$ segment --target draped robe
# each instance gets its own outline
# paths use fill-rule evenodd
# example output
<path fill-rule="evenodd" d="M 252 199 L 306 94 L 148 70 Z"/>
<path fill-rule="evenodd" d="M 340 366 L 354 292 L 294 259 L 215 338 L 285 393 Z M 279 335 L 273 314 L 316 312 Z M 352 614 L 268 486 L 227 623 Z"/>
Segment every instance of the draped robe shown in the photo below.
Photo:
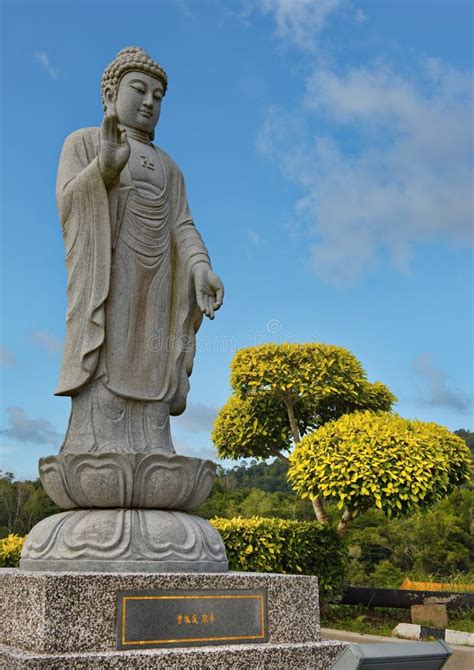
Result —
<path fill-rule="evenodd" d="M 196 303 L 192 269 L 199 262 L 210 263 L 207 251 L 192 219 L 180 170 L 166 153 L 155 147 L 164 169 L 165 185 L 157 200 L 141 197 L 132 182 L 128 168 L 124 168 L 116 185 L 107 191 L 99 169 L 98 160 L 100 137 L 98 127 L 77 130 L 66 139 L 60 159 L 57 181 L 57 200 L 65 244 L 68 281 L 68 301 L 66 338 L 59 384 L 55 395 L 74 396 L 102 374 L 106 388 L 121 397 L 141 401 L 161 401 L 168 404 L 170 414 L 175 415 L 184 412 L 195 350 L 195 334 L 203 320 Z M 131 259 L 131 253 L 136 255 L 136 262 Z"/>

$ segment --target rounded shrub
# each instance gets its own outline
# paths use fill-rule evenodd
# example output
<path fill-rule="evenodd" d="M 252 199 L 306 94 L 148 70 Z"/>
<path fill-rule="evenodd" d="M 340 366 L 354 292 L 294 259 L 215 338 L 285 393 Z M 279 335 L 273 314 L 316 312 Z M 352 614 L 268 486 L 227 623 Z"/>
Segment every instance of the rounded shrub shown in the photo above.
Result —
<path fill-rule="evenodd" d="M 339 509 L 346 508 L 353 516 L 372 507 L 381 508 L 390 518 L 432 506 L 458 486 L 469 480 L 472 462 L 470 452 L 464 440 L 437 424 L 405 419 L 392 413 L 366 411 L 348 414 L 326 424 L 302 439 L 290 457 L 291 465 L 287 475 L 295 491 L 303 497 L 327 498 L 336 501 Z"/>

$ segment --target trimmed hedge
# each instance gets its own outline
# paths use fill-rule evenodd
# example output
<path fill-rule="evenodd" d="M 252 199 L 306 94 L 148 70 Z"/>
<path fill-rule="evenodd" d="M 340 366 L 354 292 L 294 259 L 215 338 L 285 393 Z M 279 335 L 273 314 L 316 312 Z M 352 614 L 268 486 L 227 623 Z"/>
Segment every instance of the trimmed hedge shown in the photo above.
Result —
<path fill-rule="evenodd" d="M 21 553 L 26 538 L 15 534 L 10 534 L 5 538 L 0 540 L 0 567 L 18 567 Z"/>
<path fill-rule="evenodd" d="M 218 530 L 224 542 L 229 562 L 229 569 L 235 571 L 317 575 L 319 579 L 321 597 L 338 595 L 343 590 L 347 556 L 346 548 L 333 529 L 312 521 L 300 521 L 253 517 L 249 519 L 243 518 L 226 519 L 222 518 L 213 519 L 209 522 Z"/>

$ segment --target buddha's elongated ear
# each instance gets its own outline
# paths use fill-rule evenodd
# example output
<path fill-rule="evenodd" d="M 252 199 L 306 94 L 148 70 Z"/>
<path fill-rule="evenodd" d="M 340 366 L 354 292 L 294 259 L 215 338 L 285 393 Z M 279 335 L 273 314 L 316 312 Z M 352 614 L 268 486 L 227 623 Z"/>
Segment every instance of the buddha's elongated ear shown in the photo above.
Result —
<path fill-rule="evenodd" d="M 107 87 L 104 92 L 104 101 L 106 108 L 107 111 L 110 112 L 115 111 L 115 98 L 116 98 L 114 89 L 111 87 Z"/>

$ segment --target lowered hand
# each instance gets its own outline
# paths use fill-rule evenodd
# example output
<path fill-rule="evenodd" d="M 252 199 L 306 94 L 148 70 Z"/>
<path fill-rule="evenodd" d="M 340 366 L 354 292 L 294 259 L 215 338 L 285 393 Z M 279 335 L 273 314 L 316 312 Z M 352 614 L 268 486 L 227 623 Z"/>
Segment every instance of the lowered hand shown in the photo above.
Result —
<path fill-rule="evenodd" d="M 198 306 L 202 313 L 212 320 L 214 317 L 214 312 L 220 308 L 223 302 L 224 288 L 222 283 L 219 278 L 206 263 L 199 263 L 193 267 L 193 271 L 196 294 L 196 298 Z"/>

